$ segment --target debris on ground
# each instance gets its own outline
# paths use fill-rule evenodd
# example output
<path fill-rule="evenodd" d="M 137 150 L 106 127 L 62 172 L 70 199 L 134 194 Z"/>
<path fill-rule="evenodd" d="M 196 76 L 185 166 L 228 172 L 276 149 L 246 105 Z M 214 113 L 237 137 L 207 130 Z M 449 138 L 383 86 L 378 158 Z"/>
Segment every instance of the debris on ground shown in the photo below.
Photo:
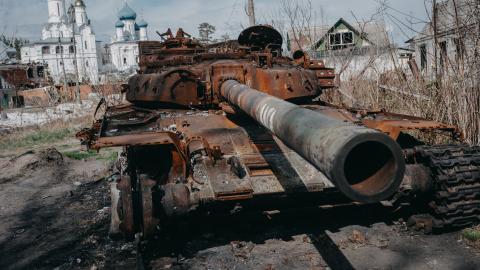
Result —
<path fill-rule="evenodd" d="M 82 104 L 72 103 L 63 103 L 53 107 L 23 108 L 10 110 L 6 111 L 7 117 L 6 119 L 1 121 L 0 123 L 2 127 L 8 129 L 43 125 L 58 120 L 67 121 L 85 116 L 91 114 L 99 100 L 97 97 L 93 96 L 92 97 L 83 101 Z"/>
<path fill-rule="evenodd" d="M 239 257 L 245 259 L 246 259 L 249 257 L 251 253 L 254 248 L 254 244 L 250 242 L 237 241 L 233 241 L 231 242 L 232 252 L 235 257 Z"/>
<path fill-rule="evenodd" d="M 349 238 L 349 239 L 352 243 L 364 245 L 366 243 L 366 239 L 365 235 L 361 232 L 357 230 L 353 230 L 352 234 Z"/>
<path fill-rule="evenodd" d="M 432 216 L 428 215 L 415 215 L 409 218 L 408 223 L 407 221 L 407 226 L 416 230 L 417 231 L 423 231 L 423 233 L 428 234 L 432 233 L 433 227 L 433 220 Z"/>

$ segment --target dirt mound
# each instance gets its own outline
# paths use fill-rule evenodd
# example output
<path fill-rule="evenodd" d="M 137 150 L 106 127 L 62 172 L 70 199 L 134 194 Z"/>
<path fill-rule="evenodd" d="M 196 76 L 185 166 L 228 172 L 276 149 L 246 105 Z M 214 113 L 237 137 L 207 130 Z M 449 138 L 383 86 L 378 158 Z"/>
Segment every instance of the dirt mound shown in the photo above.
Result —
<path fill-rule="evenodd" d="M 47 148 L 49 149 L 42 150 L 39 152 L 33 155 L 33 160 L 31 160 L 31 162 L 24 165 L 24 169 L 28 170 L 32 170 L 32 171 L 42 167 L 51 166 L 62 166 L 64 162 L 64 158 L 63 156 L 57 149 L 53 148 Z"/>
<path fill-rule="evenodd" d="M 43 170 L 46 168 L 61 168 L 64 164 L 64 157 L 57 149 L 53 148 L 50 148 L 39 151 L 34 151 L 32 150 L 19 155 L 0 165 L 0 184 L 10 181 L 21 176 L 30 175 L 35 172 L 39 170 Z"/>

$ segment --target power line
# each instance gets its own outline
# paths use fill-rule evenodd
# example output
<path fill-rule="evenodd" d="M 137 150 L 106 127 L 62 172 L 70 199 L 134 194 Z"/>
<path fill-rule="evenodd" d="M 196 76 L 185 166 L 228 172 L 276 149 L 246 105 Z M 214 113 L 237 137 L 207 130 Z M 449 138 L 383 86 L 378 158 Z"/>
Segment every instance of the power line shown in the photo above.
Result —
<path fill-rule="evenodd" d="M 424 23 L 429 23 L 423 19 L 421 19 L 417 17 L 412 15 L 413 14 L 408 14 L 400 10 L 393 7 L 386 2 L 382 2 L 379 0 L 375 0 L 375 2 L 376 2 L 388 9 L 390 9 L 400 14 L 416 20 L 419 22 Z"/>
<path fill-rule="evenodd" d="M 231 13 L 229 17 L 229 18 L 233 18 L 232 17 L 235 11 L 237 6 L 238 0 L 235 0 L 234 4 L 233 4 Z"/>
<path fill-rule="evenodd" d="M 399 23 L 408 29 L 418 34 L 424 35 L 423 34 L 423 33 L 418 31 L 415 29 L 414 29 L 406 24 L 402 21 L 393 15 L 389 13 L 386 13 L 386 15 L 392 18 Z"/>
<path fill-rule="evenodd" d="M 392 19 L 390 19 L 393 24 L 395 24 L 400 31 L 407 39 L 411 38 L 402 28 L 396 21 L 391 18 Z M 387 16 L 392 17 L 390 14 L 386 13 Z"/>

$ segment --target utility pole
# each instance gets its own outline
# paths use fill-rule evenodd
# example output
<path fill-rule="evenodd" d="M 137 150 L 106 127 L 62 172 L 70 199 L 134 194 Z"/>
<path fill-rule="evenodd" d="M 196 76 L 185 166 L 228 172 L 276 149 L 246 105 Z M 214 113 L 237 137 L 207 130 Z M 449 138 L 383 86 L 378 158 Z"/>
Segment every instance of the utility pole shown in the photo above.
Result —
<path fill-rule="evenodd" d="M 432 2 L 433 8 L 432 7 L 433 18 L 433 22 L 434 42 L 434 47 L 433 45 L 434 51 L 434 56 L 435 60 L 434 61 L 434 65 L 435 79 L 437 80 L 439 79 L 438 64 L 438 30 L 437 25 L 438 21 L 438 17 L 437 0 L 433 0 Z"/>
<path fill-rule="evenodd" d="M 250 26 L 254 26 L 256 25 L 255 10 L 254 4 L 254 0 L 248 0 L 247 15 L 249 16 L 249 20 Z"/>
<path fill-rule="evenodd" d="M 61 37 L 58 37 L 59 44 L 58 47 L 60 51 L 61 58 L 61 62 L 60 63 L 62 67 L 63 75 L 64 79 L 63 81 L 63 85 L 65 93 L 67 92 L 67 87 L 68 89 L 66 74 L 65 68 L 64 53 L 64 49 L 61 41 Z"/>
<path fill-rule="evenodd" d="M 75 15 L 75 10 L 73 5 L 72 5 L 69 10 L 70 10 L 70 22 L 72 26 L 72 36 L 74 59 L 73 61 L 75 69 L 76 81 L 76 85 L 75 98 L 77 103 L 82 104 L 80 89 L 79 82 L 79 72 L 78 68 L 77 51 L 77 47 L 75 33 L 75 22 L 76 24 Z"/>

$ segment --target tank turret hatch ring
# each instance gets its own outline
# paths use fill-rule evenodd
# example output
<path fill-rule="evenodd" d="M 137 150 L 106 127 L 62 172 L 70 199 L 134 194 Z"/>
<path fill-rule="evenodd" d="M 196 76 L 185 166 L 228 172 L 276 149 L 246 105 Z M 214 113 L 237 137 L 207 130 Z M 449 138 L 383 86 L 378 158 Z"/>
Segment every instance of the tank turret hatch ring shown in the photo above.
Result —
<path fill-rule="evenodd" d="M 238 41 L 241 46 L 245 46 L 253 48 L 258 48 L 262 50 L 269 48 L 271 49 L 276 48 L 281 48 L 283 43 L 283 39 L 280 33 L 272 27 L 267 25 L 258 25 L 247 28 L 239 35 Z"/>

